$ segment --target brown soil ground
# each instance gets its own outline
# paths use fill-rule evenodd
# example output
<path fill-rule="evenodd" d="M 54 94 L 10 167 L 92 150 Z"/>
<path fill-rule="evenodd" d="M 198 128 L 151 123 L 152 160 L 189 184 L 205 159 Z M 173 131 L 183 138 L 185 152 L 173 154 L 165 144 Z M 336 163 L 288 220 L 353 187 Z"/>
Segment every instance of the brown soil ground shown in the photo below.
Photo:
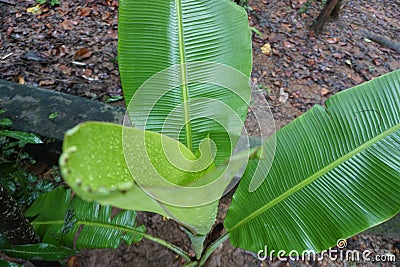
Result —
<path fill-rule="evenodd" d="M 400 0 L 348 0 L 339 19 L 328 24 L 320 35 L 315 35 L 309 27 L 320 12 L 322 5 L 320 1 L 309 1 L 310 5 L 303 14 L 298 12 L 308 3 L 304 0 L 281 1 L 249 0 L 248 9 L 250 24 L 261 32 L 261 36 L 253 33 L 253 82 L 265 91 L 264 95 L 272 110 L 277 128 L 281 128 L 316 104 L 324 105 L 325 100 L 331 95 L 381 75 L 400 68 L 400 54 L 378 43 L 365 38 L 364 30 L 379 34 L 395 42 L 400 43 Z M 55 8 L 47 6 L 39 16 L 27 12 L 27 8 L 34 6 L 36 1 L 17 0 L 14 4 L 6 4 L 0 1 L 0 79 L 17 82 L 77 95 L 100 101 L 116 100 L 122 94 L 117 65 L 117 36 L 118 2 L 114 0 L 77 1 L 61 0 L 61 5 Z M 326 259 L 313 262 L 292 261 L 288 262 L 271 259 L 261 262 L 257 260 L 254 254 L 233 247 L 226 240 L 209 259 L 207 266 L 394 266 L 400 266 L 399 235 L 361 234 L 349 240 L 349 246 L 359 250 L 371 249 L 375 254 L 394 253 L 397 258 L 397 263 L 359 264 L 348 262 L 330 262 Z M 129 247 L 124 245 L 116 250 L 84 250 L 77 257 L 78 266 L 181 266 L 184 262 L 172 252 L 150 241 L 145 240 Z M 139 213 L 139 222 L 145 225 L 149 233 L 170 241 L 188 251 L 192 251 L 189 241 L 173 220 L 165 221 L 158 215 Z M 216 225 L 221 224 L 229 204 L 231 194 L 222 199 Z M 261 48 L 268 44 L 272 47 L 270 53 L 263 53 Z M 121 100 L 112 104 L 123 105 Z"/>

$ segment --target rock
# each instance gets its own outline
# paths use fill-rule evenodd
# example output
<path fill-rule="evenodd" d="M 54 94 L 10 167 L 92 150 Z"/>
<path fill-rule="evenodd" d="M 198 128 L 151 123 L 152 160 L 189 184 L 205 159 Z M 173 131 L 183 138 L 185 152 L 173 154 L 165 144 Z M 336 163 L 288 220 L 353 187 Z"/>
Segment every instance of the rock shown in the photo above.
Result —
<path fill-rule="evenodd" d="M 34 133 L 48 140 L 53 140 L 57 142 L 62 142 L 65 131 L 84 121 L 102 121 L 122 124 L 125 109 L 121 107 L 114 107 L 101 102 L 89 100 L 81 97 L 66 94 L 54 91 L 46 90 L 14 83 L 2 80 L 0 80 L 0 109 L 7 110 L 0 117 L 0 118 L 8 118 L 12 120 L 11 129 L 16 130 Z"/>

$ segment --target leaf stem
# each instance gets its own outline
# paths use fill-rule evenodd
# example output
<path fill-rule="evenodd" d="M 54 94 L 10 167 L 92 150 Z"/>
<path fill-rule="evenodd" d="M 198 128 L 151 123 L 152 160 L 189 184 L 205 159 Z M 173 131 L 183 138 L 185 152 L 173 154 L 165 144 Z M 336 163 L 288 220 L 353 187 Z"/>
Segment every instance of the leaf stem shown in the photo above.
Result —
<path fill-rule="evenodd" d="M 150 235 L 142 232 L 138 230 L 127 227 L 112 225 L 96 222 L 92 222 L 77 220 L 74 224 L 81 225 L 87 225 L 95 227 L 100 227 L 112 229 L 122 231 L 133 233 L 141 236 L 146 239 L 150 240 L 159 244 L 171 250 L 177 254 L 183 257 L 187 262 L 191 262 L 192 260 L 188 253 L 183 250 L 179 247 L 165 240 Z M 63 225 L 65 221 L 61 220 L 55 220 L 53 221 L 35 221 L 31 223 L 34 225 L 50 225 L 59 224 Z"/>
<path fill-rule="evenodd" d="M 187 77 L 186 60 L 185 49 L 184 38 L 182 10 L 182 4 L 181 0 L 177 0 L 176 5 L 178 24 L 178 41 L 179 47 L 180 65 L 181 75 L 180 73 L 181 80 L 182 92 L 184 111 L 184 115 L 186 135 L 186 145 L 189 149 L 189 150 L 193 151 L 192 142 L 192 133 L 190 121 L 189 100 L 188 84 Z"/>
<path fill-rule="evenodd" d="M 229 238 L 229 233 L 227 232 L 221 236 L 213 243 L 208 247 L 204 254 L 201 258 L 200 260 L 199 267 L 205 266 L 204 265 L 205 263 L 209 257 L 216 249 L 216 248 L 226 240 Z"/>
<path fill-rule="evenodd" d="M 143 234 L 143 238 L 145 238 L 152 241 L 164 246 L 179 255 L 183 257 L 187 262 L 191 262 L 192 260 L 192 259 L 187 252 L 186 252 L 179 247 L 162 239 L 152 236 L 148 234 Z"/>

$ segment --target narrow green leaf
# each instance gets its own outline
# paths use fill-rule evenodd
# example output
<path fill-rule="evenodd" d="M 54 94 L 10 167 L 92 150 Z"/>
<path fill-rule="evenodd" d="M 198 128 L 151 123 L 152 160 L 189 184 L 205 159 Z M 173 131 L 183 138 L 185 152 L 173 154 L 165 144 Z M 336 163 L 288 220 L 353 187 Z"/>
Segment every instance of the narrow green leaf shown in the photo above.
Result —
<path fill-rule="evenodd" d="M 71 256 L 75 254 L 75 251 L 69 248 L 64 247 L 60 247 L 49 244 L 41 243 L 37 244 L 29 244 L 25 245 L 13 246 L 10 248 L 5 248 L 1 250 L 10 257 L 22 259 L 27 260 L 35 260 L 54 261 L 61 260 Z"/>
<path fill-rule="evenodd" d="M 0 127 L 4 127 L 12 125 L 12 121 L 8 118 L 3 118 L 5 119 L 1 119 L 0 122 Z"/>
<path fill-rule="evenodd" d="M 13 262 L 3 261 L 5 260 L 0 260 L 0 267 L 21 267 L 24 266 Z"/>
<path fill-rule="evenodd" d="M 59 113 L 60 112 L 54 112 L 49 115 L 49 119 L 54 119 L 58 117 Z"/>
<path fill-rule="evenodd" d="M 123 96 L 112 96 L 110 97 L 106 97 L 105 102 L 108 103 L 115 102 L 123 99 Z"/>
<path fill-rule="evenodd" d="M 43 143 L 43 141 L 38 136 L 34 134 L 17 131 L 5 130 L 1 130 L 0 132 L 0 136 L 5 136 L 20 140 L 26 143 L 39 144 Z"/>
<path fill-rule="evenodd" d="M 183 229 L 188 236 L 194 248 L 196 256 L 196 259 L 199 260 L 202 254 L 204 247 L 204 242 L 207 236 L 205 235 L 194 235 L 185 229 Z"/>
<path fill-rule="evenodd" d="M 6 248 L 10 248 L 11 246 L 10 242 L 8 241 L 2 233 L 0 233 L 0 249 Z"/>

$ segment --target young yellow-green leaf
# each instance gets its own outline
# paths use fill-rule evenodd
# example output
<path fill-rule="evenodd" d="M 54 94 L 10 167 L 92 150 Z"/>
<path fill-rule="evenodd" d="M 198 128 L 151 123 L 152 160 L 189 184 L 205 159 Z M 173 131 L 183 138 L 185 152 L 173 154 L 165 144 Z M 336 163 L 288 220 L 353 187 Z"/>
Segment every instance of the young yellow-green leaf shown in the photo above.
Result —
<path fill-rule="evenodd" d="M 123 127 L 115 124 L 95 122 L 89 122 L 78 125 L 66 134 L 63 146 L 63 153 L 60 159 L 60 166 L 63 177 L 68 184 L 83 199 L 91 201 L 95 200 L 103 204 L 107 204 L 126 209 L 155 212 L 167 217 L 171 217 L 190 229 L 193 233 L 206 234 L 214 223 L 218 200 L 203 206 L 190 208 L 172 206 L 156 200 L 143 191 L 134 180 L 126 163 L 123 144 Z M 171 181 L 176 183 L 194 181 L 204 176 L 208 169 L 198 172 L 189 172 L 181 170 L 172 165 L 163 153 L 163 147 L 177 147 L 190 159 L 196 159 L 192 152 L 177 141 L 167 137 L 163 137 L 164 146 L 160 144 L 161 135 L 157 133 L 144 131 L 133 128 L 125 128 L 124 135 L 130 139 L 133 147 L 128 149 L 136 148 L 136 161 L 131 163 L 133 168 L 137 168 L 144 175 L 150 175 L 155 173 L 154 168 L 162 173 L 168 168 Z M 148 151 L 152 156 L 157 155 L 157 160 L 152 162 L 146 156 Z M 146 145 L 141 142 L 146 137 Z M 221 194 L 225 188 L 221 188 Z"/>

